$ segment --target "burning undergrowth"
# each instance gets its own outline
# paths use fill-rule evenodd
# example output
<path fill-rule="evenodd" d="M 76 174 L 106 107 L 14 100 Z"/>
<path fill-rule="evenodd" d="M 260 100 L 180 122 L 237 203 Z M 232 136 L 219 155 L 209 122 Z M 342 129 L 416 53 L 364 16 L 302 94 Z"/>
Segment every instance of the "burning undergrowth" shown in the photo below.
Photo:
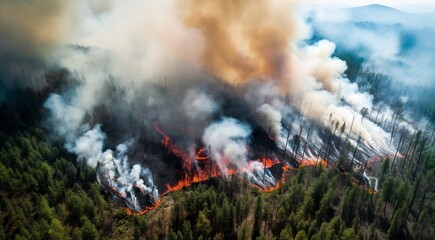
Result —
<path fill-rule="evenodd" d="M 395 151 L 388 143 L 390 136 L 369 114 L 374 108 L 371 95 L 362 91 L 343 74 L 347 67 L 345 62 L 333 56 L 336 45 L 326 39 L 311 45 L 303 44 L 303 37 L 299 33 L 305 27 L 292 15 L 293 2 L 262 0 L 255 5 L 246 0 L 210 2 L 161 0 L 157 1 L 112 1 L 103 9 L 95 9 L 84 0 L 79 5 L 80 27 L 70 41 L 93 47 L 60 47 L 49 56 L 56 60 L 56 66 L 68 69 L 70 81 L 75 82 L 59 92 L 51 94 L 44 106 L 51 112 L 46 124 L 64 143 L 67 150 L 77 155 L 77 160 L 96 169 L 100 185 L 117 200 L 133 211 L 142 212 L 159 203 L 160 197 L 169 192 L 215 177 L 226 179 L 237 175 L 264 191 L 271 191 L 279 187 L 285 172 L 302 166 L 317 165 L 334 166 L 357 177 L 364 174 L 360 170 L 371 156 L 384 156 Z M 391 117 L 383 111 L 380 116 L 391 124 Z M 376 190 L 376 186 L 369 181 L 364 182 Z"/>
<path fill-rule="evenodd" d="M 361 143 L 343 132 L 339 135 L 337 128 L 322 125 L 302 115 L 299 110 L 286 103 L 286 98 L 277 93 L 273 84 L 254 81 L 244 86 L 236 87 L 210 77 L 190 81 L 188 86 L 176 87 L 169 78 L 157 83 L 151 83 L 141 88 L 130 90 L 131 99 L 127 102 L 125 96 L 129 90 L 117 85 L 113 78 L 108 76 L 100 93 L 103 100 L 87 111 L 74 105 L 74 94 L 80 93 L 82 85 L 59 95 L 53 94 L 44 105 L 52 112 L 50 120 L 58 133 L 65 136 L 65 147 L 71 152 L 77 154 L 79 160 L 96 169 L 98 179 L 102 187 L 112 195 L 114 199 L 134 211 L 143 212 L 158 204 L 162 195 L 215 177 L 226 179 L 233 176 L 239 176 L 263 191 L 271 191 L 279 187 L 286 171 L 304 166 L 314 166 L 318 164 L 337 165 L 341 154 L 354 162 L 354 167 L 362 166 L 370 154 L 385 154 L 370 146 L 367 142 Z M 343 164 L 347 171 L 353 172 L 353 167 Z M 259 90 L 268 89 L 266 94 L 257 92 Z M 359 150 L 352 151 L 355 145 Z M 277 110 L 274 105 L 283 109 Z M 263 104 L 256 104 L 259 100 Z"/>

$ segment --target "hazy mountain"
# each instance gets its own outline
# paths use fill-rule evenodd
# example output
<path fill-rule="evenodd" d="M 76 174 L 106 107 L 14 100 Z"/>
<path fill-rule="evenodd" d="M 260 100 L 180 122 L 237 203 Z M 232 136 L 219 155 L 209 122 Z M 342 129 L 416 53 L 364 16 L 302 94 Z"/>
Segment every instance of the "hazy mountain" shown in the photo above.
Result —
<path fill-rule="evenodd" d="M 407 26 L 418 27 L 428 27 L 432 28 L 434 27 L 433 23 L 435 22 L 435 13 L 413 13 L 401 11 L 397 9 L 390 7 L 382 5 L 377 4 L 368 5 L 359 7 L 347 8 L 339 10 L 344 12 L 350 15 L 353 21 L 367 21 L 379 23 L 390 24 L 395 24 L 399 23 Z"/>

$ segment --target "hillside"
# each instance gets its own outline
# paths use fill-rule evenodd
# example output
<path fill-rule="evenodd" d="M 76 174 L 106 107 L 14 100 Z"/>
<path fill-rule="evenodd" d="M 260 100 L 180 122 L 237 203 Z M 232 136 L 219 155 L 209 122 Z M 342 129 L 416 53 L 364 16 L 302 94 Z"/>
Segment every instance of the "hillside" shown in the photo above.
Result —
<path fill-rule="evenodd" d="M 2 146 L 0 150 L 0 195 L 0 239 L 203 239 L 335 239 L 339 237 L 345 239 L 430 239 L 434 232 L 433 201 L 434 193 L 433 189 L 435 165 L 434 159 L 435 149 L 428 150 L 422 155 L 422 168 L 415 168 L 415 162 L 406 163 L 403 174 L 397 169 L 390 170 L 391 159 L 379 162 L 382 190 L 375 193 L 366 188 L 358 187 L 362 179 L 353 181 L 349 174 L 344 174 L 333 167 L 307 167 L 287 172 L 286 180 L 279 189 L 269 192 L 261 192 L 246 181 L 233 177 L 227 180 L 216 178 L 164 196 L 157 207 L 142 215 L 129 213 L 121 204 L 113 201 L 109 192 L 102 190 L 95 178 L 95 171 L 85 165 L 75 165 L 72 156 L 59 147 L 51 143 L 35 122 L 29 121 L 24 128 L 15 125 L 17 132 L 11 136 L 2 130 Z M 10 114 L 5 105 L 2 106 L 2 115 Z M 18 124 L 24 120 L 17 116 L 13 121 Z M 419 171 L 414 179 L 414 168 Z"/>
<path fill-rule="evenodd" d="M 435 27 L 431 26 L 434 15 L 410 13 L 379 5 L 334 10 L 327 7 L 300 13 L 296 1 L 244 0 L 218 1 L 185 0 L 109 1 L 5 0 L 0 5 L 0 239 L 168 239 L 172 240 L 215 239 L 323 239 L 432 239 L 435 232 L 435 67 Z"/>

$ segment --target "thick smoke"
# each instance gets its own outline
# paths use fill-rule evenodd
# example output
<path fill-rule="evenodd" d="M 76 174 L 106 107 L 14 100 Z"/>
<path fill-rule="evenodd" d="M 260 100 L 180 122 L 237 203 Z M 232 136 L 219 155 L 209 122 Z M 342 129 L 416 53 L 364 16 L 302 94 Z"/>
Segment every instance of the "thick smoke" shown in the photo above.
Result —
<path fill-rule="evenodd" d="M 217 165 L 224 176 L 228 173 L 228 166 L 236 166 L 240 174 L 246 174 L 248 179 L 248 180 L 265 188 L 268 188 L 264 181 L 262 181 L 260 176 L 263 176 L 265 169 L 263 163 L 254 161 L 249 161 L 249 148 L 248 150 L 250 136 L 252 131 L 249 125 L 242 123 L 236 119 L 230 118 L 225 118 L 217 122 L 213 123 L 206 128 L 202 137 L 203 143 L 208 146 L 211 152 L 211 158 Z M 272 176 L 270 180 L 270 173 L 268 170 L 267 173 L 268 179 L 266 183 L 274 185 L 275 181 Z"/>
<path fill-rule="evenodd" d="M 154 198 L 150 201 L 156 201 L 158 197 L 158 191 L 154 184 L 151 174 L 147 168 L 143 168 L 140 164 L 130 165 L 127 153 L 128 148 L 133 144 L 133 140 L 117 145 L 115 155 L 111 149 L 104 150 L 104 142 L 107 136 L 102 132 L 100 124 L 90 129 L 88 124 L 81 124 L 82 119 L 84 112 L 76 107 L 69 105 L 57 94 L 52 94 L 44 106 L 52 111 L 51 123 L 55 128 L 57 134 L 65 138 L 65 147 L 68 151 L 77 155 L 77 160 L 96 170 L 99 183 L 110 187 L 110 191 L 114 191 L 118 196 L 126 200 L 128 207 L 137 211 L 142 210 L 142 206 L 139 202 L 137 194 L 134 190 L 136 188 L 140 190 L 142 194 L 149 194 Z"/>
<path fill-rule="evenodd" d="M 360 112 L 362 108 L 372 109 L 373 105 L 372 101 L 373 97 L 367 93 L 360 92 L 357 85 L 349 81 L 343 74 L 347 67 L 345 62 L 332 56 L 335 49 L 335 44 L 326 40 L 322 40 L 314 45 L 300 48 L 293 55 L 292 60 L 292 80 L 289 90 L 295 98 L 294 105 L 298 104 L 311 107 L 305 107 L 304 114 L 309 115 L 321 122 L 324 126 L 331 127 L 332 122 L 336 123 L 340 126 L 346 125 L 345 131 L 350 134 L 350 126 L 352 125 L 352 133 L 355 137 L 360 136 L 370 145 L 377 148 L 388 148 L 387 144 L 388 134 L 381 128 L 375 124 L 369 121 L 362 122 Z M 355 122 L 352 118 L 358 118 Z"/>
<path fill-rule="evenodd" d="M 67 1 L 45 0 L 17 1 L 11 0 L 2 0 L 0 3 L 0 102 L 6 98 L 14 88 L 31 88 L 37 90 L 41 89 L 44 85 L 43 76 L 44 72 L 55 62 L 50 57 L 55 50 L 57 45 L 67 36 L 68 15 L 64 10 L 69 5 Z"/>
<path fill-rule="evenodd" d="M 228 170 L 226 160 L 237 166 L 240 169 L 245 169 L 247 172 L 248 154 L 248 149 L 247 149 L 249 137 L 251 133 L 251 129 L 248 125 L 244 124 L 233 118 L 226 118 L 219 122 L 213 123 L 204 130 L 204 134 L 202 140 L 206 146 L 210 146 L 212 159 L 217 163 L 222 172 L 226 173 Z"/>
<path fill-rule="evenodd" d="M 202 92 L 198 89 L 192 89 L 187 92 L 185 97 L 183 101 L 183 109 L 186 116 L 192 120 L 198 119 L 203 120 L 211 116 L 210 115 L 218 110 L 218 104 L 209 96 Z"/>
<path fill-rule="evenodd" d="M 259 122 L 262 127 L 268 131 L 271 135 L 272 136 L 276 138 L 279 138 L 281 134 L 281 127 L 282 129 L 281 123 L 282 117 L 281 112 L 275 109 L 270 105 L 266 103 L 257 108 L 256 111 L 259 117 Z"/>
<path fill-rule="evenodd" d="M 41 53 L 53 44 L 58 42 L 65 36 L 66 32 L 62 28 L 64 21 L 64 2 L 53 0 L 23 1 L 5 0 L 0 3 L 0 33 L 2 37 L 0 40 L 0 48 L 2 51 L 11 50 L 15 53 L 27 53 L 32 54 Z"/>
<path fill-rule="evenodd" d="M 235 167 L 238 173 L 246 174 L 250 182 L 265 188 L 277 181 L 258 159 L 250 145 L 254 138 L 259 146 L 268 141 L 277 146 L 263 148 L 282 152 L 288 138 L 301 140 L 305 147 L 297 149 L 294 140 L 291 146 L 294 158 L 314 158 L 324 142 L 325 128 L 335 132 L 334 125 L 344 126 L 344 134 L 350 134 L 350 141 L 355 145 L 357 137 L 362 137 L 364 144 L 380 153 L 387 148 L 388 133 L 367 118 L 363 122 L 359 113 L 362 108 L 373 109 L 372 96 L 363 92 L 343 75 L 347 67 L 345 62 L 333 56 L 335 44 L 324 39 L 309 47 L 296 41 L 301 28 L 293 17 L 293 1 L 263 0 L 254 2 L 246 0 L 226 1 L 169 0 L 131 1 L 80 0 L 74 3 L 67 15 L 69 20 L 76 20 L 66 42 L 79 44 L 57 49 L 51 55 L 59 65 L 68 69 L 70 78 L 76 82 L 74 87 L 58 94 L 52 94 L 44 105 L 51 113 L 48 123 L 55 135 L 63 139 L 67 150 L 77 155 L 78 161 L 96 169 L 101 185 L 126 201 L 129 208 L 139 211 L 144 207 L 138 200 L 139 193 L 153 197 L 150 203 L 155 203 L 158 196 L 157 186 L 165 186 L 170 178 L 188 162 L 195 161 L 196 149 L 207 148 L 207 156 L 198 156 L 214 161 L 223 175 L 228 174 L 229 167 Z M 308 123 L 315 128 L 310 135 L 305 127 Z M 51 37 L 47 42 L 60 40 Z M 269 157 L 278 159 L 273 152 Z"/>
<path fill-rule="evenodd" d="M 197 29 L 202 33 L 204 48 L 201 54 L 201 64 L 206 71 L 230 83 L 237 82 L 245 82 L 253 78 L 269 78 L 281 80 L 285 71 L 291 46 L 289 42 L 296 36 L 296 25 L 292 15 L 292 1 L 262 0 L 253 3 L 248 0 L 224 1 L 210 1 L 189 0 L 180 2 L 180 6 L 182 18 L 186 26 Z"/>

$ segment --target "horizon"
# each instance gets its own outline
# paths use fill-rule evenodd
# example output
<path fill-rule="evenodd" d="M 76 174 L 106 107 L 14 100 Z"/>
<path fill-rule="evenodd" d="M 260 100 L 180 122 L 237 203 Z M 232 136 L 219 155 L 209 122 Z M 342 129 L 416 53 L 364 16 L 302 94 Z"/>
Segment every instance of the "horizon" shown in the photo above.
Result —
<path fill-rule="evenodd" d="M 373 5 L 381 5 L 393 8 L 402 11 L 413 13 L 430 13 L 435 12 L 435 2 L 428 0 L 413 1 L 405 0 L 347 0 L 308 0 L 303 4 L 324 6 L 328 5 L 332 8 L 351 7 L 357 7 Z"/>

